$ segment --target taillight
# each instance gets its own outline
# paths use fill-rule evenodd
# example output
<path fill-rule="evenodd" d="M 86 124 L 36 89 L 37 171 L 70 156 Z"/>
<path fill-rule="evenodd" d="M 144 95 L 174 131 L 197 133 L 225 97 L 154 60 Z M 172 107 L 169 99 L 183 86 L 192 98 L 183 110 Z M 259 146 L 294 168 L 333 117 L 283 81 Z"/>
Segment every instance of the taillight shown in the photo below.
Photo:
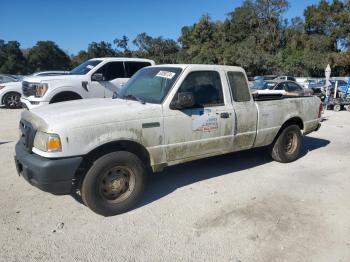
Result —
<path fill-rule="evenodd" d="M 321 118 L 324 108 L 323 107 L 323 103 L 321 102 L 319 107 L 319 111 L 318 118 Z"/>

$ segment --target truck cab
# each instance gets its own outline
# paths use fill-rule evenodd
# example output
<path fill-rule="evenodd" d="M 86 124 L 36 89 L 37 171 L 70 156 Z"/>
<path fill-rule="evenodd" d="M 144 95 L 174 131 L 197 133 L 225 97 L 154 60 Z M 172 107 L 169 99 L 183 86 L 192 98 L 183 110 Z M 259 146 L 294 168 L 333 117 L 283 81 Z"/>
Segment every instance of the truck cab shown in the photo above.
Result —
<path fill-rule="evenodd" d="M 27 77 L 22 83 L 22 93 L 21 102 L 25 108 L 30 109 L 44 105 L 72 100 L 91 98 L 105 98 L 110 97 L 119 89 L 141 68 L 156 64 L 153 60 L 134 58 L 94 58 L 83 63 L 65 75 L 56 76 L 36 77 L 37 76 Z"/>

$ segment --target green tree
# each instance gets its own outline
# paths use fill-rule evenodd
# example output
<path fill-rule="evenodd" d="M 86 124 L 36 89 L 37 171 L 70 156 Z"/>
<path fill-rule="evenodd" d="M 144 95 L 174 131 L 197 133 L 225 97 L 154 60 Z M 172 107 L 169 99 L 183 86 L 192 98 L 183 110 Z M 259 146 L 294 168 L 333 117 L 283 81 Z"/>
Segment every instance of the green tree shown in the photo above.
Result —
<path fill-rule="evenodd" d="M 145 33 L 142 33 L 137 35 L 133 42 L 133 43 L 138 49 L 134 52 L 134 56 L 139 57 L 149 58 L 154 60 L 158 63 L 176 63 L 177 59 L 177 54 L 179 50 L 179 47 L 176 41 L 169 39 L 164 39 L 161 37 L 154 37 L 156 38 L 150 36 Z"/>
<path fill-rule="evenodd" d="M 117 48 L 123 49 L 120 51 L 117 49 L 118 52 L 122 54 L 122 56 L 127 57 L 131 57 L 132 55 L 132 53 L 129 47 L 128 42 L 129 44 L 129 39 L 128 37 L 124 35 L 121 39 L 117 38 L 114 40 L 114 44 L 116 44 Z"/>
<path fill-rule="evenodd" d="M 32 72 L 50 70 L 70 70 L 70 57 L 52 41 L 40 41 L 32 48 L 31 48 L 28 54 L 28 63 L 29 67 Z"/>
<path fill-rule="evenodd" d="M 72 57 L 72 63 L 73 67 L 74 67 L 89 59 L 101 57 L 113 57 L 118 56 L 118 53 L 112 48 L 112 44 L 109 43 L 104 41 L 102 41 L 98 43 L 97 42 L 93 42 L 89 44 L 87 49 L 85 52 L 84 50 L 80 51 L 77 55 Z"/>
<path fill-rule="evenodd" d="M 10 41 L 6 43 L 4 42 L 6 41 L 2 40 L 0 42 L 0 72 L 2 73 L 15 74 L 24 74 L 27 72 L 26 67 L 26 60 L 22 53 L 20 49 L 20 44 L 16 41 Z"/>

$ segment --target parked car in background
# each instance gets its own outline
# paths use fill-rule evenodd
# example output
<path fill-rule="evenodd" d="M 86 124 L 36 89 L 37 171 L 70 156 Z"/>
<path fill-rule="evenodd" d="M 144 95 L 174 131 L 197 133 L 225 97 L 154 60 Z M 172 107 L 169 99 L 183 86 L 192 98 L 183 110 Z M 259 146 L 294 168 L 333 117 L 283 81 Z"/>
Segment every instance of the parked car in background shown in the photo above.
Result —
<path fill-rule="evenodd" d="M 31 109 L 37 107 L 54 103 L 72 100 L 91 98 L 101 98 L 112 97 L 113 93 L 120 89 L 138 70 L 144 67 L 150 66 L 156 64 L 153 60 L 134 58 L 120 58 L 114 57 L 112 58 L 94 58 L 83 63 L 74 69 L 67 75 L 58 76 L 36 77 L 26 78 L 22 83 L 22 88 L 23 94 L 21 101 L 26 109 Z"/>
<path fill-rule="evenodd" d="M 313 91 L 309 89 L 305 88 L 304 88 L 295 82 L 291 81 L 285 81 L 274 80 L 270 81 L 265 81 L 263 86 L 260 88 L 253 88 L 252 91 L 257 90 L 282 90 L 286 92 L 290 95 L 300 95 L 302 96 L 313 95 Z"/>
<path fill-rule="evenodd" d="M 0 85 L 0 106 L 4 106 L 7 108 L 11 109 L 20 108 L 22 107 L 22 103 L 20 100 L 22 93 L 22 80 L 21 76 L 12 76 L 11 80 L 12 79 L 17 79 L 14 81 L 8 82 L 1 84 Z M 60 75 L 69 74 L 69 71 L 46 71 L 42 72 L 38 72 L 26 77 L 30 77 L 55 76 Z"/>
<path fill-rule="evenodd" d="M 292 81 L 296 82 L 296 81 L 295 77 L 291 76 L 279 76 L 273 80 L 280 81 Z"/>
<path fill-rule="evenodd" d="M 0 77 L 0 84 L 11 82 L 17 82 L 18 80 L 19 79 L 11 75 L 7 75 L 1 74 Z"/>

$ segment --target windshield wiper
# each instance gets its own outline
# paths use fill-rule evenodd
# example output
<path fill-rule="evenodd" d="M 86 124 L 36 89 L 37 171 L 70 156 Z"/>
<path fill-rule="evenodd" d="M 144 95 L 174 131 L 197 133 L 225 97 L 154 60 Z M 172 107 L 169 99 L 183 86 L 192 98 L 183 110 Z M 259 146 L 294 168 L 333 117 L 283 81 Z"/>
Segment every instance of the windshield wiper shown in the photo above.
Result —
<path fill-rule="evenodd" d="M 122 97 L 126 99 L 131 99 L 136 100 L 142 104 L 143 104 L 147 103 L 142 99 L 140 97 L 130 94 Z"/>

